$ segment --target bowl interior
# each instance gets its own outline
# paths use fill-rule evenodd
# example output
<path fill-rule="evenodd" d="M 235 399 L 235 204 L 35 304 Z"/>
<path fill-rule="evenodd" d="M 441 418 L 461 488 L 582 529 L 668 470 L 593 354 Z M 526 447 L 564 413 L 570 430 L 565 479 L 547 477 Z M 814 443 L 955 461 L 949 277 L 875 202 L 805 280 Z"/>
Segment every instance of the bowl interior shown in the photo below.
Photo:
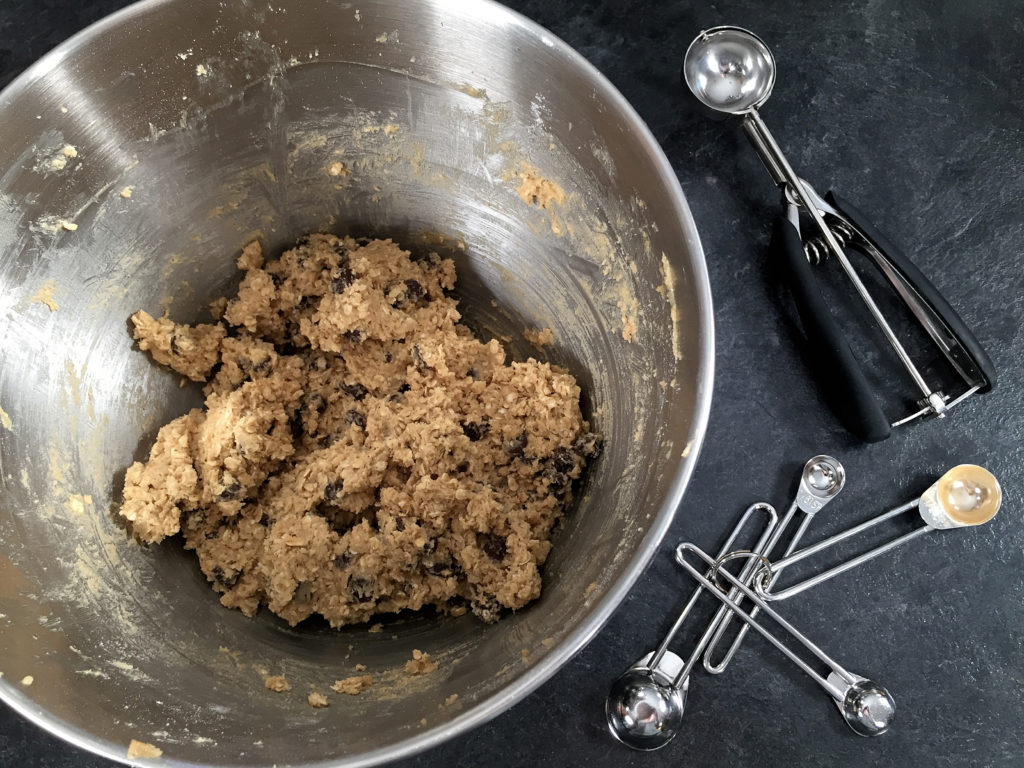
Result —
<path fill-rule="evenodd" d="M 539 684 L 596 632 L 654 550 L 678 502 L 702 434 L 710 388 L 710 310 L 702 255 L 678 187 L 648 134 L 615 91 L 566 47 L 520 17 L 488 2 L 446 2 L 278 3 L 261 10 L 237 4 L 194 4 L 183 1 L 141 3 L 92 28 L 42 60 L 0 96 L 0 321 L 7 342 L 0 377 L 0 671 L 0 697 L 66 738 L 122 760 L 130 738 L 158 745 L 169 763 L 251 765 L 371 762 L 422 748 L 494 715 Z M 276 253 L 310 230 L 392 237 L 412 250 L 434 250 L 457 260 L 461 312 L 480 336 L 500 338 L 513 359 L 535 356 L 568 367 L 583 386 L 585 412 L 607 443 L 555 538 L 540 601 L 495 625 L 419 615 L 386 619 L 378 633 L 363 625 L 335 631 L 311 621 L 293 629 L 266 613 L 251 620 L 221 607 L 191 556 L 173 542 L 145 549 L 131 542 L 114 516 L 126 466 L 146 456 L 158 427 L 202 401 L 200 394 L 132 348 L 126 318 L 140 308 L 188 323 L 239 280 L 233 257 L 253 237 Z M 305 696 L 353 673 L 364 663 L 378 683 L 357 697 L 333 696 L 329 709 L 312 710 Z M 409 680 L 399 670 L 415 647 L 429 652 L 441 664 L 434 674 Z M 557 185 L 565 200 L 522 199 L 523 180 L 537 177 Z M 555 344 L 538 350 L 525 341 L 524 328 L 552 329 Z M 276 695 L 263 689 L 266 674 L 286 674 L 293 691 Z"/>

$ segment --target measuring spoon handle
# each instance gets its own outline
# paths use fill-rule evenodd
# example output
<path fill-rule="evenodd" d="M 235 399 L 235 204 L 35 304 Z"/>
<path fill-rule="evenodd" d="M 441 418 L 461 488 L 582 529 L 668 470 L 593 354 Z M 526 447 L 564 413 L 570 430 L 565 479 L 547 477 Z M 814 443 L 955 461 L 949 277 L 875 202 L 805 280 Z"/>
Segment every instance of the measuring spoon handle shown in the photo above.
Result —
<path fill-rule="evenodd" d="M 864 441 L 877 442 L 885 439 L 891 434 L 891 427 L 843 334 L 824 301 L 804 252 L 802 240 L 796 227 L 784 216 L 778 216 L 774 222 L 768 256 L 788 286 L 803 327 L 805 356 L 821 385 L 824 397 L 846 428 Z"/>

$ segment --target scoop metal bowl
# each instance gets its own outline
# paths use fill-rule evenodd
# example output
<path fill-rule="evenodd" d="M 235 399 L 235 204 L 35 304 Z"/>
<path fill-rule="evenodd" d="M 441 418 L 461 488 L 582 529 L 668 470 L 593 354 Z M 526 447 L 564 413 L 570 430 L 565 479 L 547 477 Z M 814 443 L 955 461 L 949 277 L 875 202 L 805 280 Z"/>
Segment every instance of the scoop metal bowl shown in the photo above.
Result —
<path fill-rule="evenodd" d="M 776 74 L 775 60 L 768 46 L 758 37 L 747 30 L 732 26 L 720 26 L 703 31 L 689 46 L 684 57 L 683 72 L 684 80 L 691 91 L 707 108 L 729 114 L 742 114 L 758 108 L 767 101 L 774 86 Z"/>
<path fill-rule="evenodd" d="M 170 765 L 366 765 L 410 755 L 492 718 L 537 688 L 598 632 L 652 556 L 682 497 L 704 433 L 712 384 L 713 339 L 709 287 L 698 236 L 675 175 L 649 131 L 617 91 L 580 56 L 540 27 L 492 2 L 283 0 L 259 4 L 153 0 L 127 8 L 60 46 L 0 93 L 0 328 L 5 339 L 0 404 L 11 425 L 0 428 L 0 658 L 0 698 L 41 726 L 85 748 L 123 762 L 130 739 L 154 743 Z M 112 515 L 126 466 L 147 452 L 158 426 L 199 403 L 199 394 L 132 348 L 125 321 L 137 308 L 187 321 L 240 278 L 231 257 L 256 236 L 273 252 L 318 229 L 393 237 L 420 251 L 438 250 L 458 261 L 460 310 L 479 333 L 507 335 L 512 356 L 540 355 L 573 371 L 585 392 L 585 410 L 607 442 L 544 567 L 545 592 L 539 602 L 489 627 L 472 618 L 406 617 L 370 634 L 364 626 L 335 631 L 312 623 L 292 629 L 267 614 L 252 620 L 220 606 L 191 555 L 173 543 L 146 549 L 129 542 Z M 542 208 L 516 193 L 531 171 L 563 188 L 567 199 Z M 364 663 L 377 682 L 358 696 L 334 696 L 327 687 Z M 399 671 L 416 647 L 440 663 L 437 672 L 409 680 Z M 555 344 L 538 351 L 521 337 L 524 327 L 552 328 Z M 293 691 L 265 691 L 264 674 L 285 674 Z M 311 689 L 329 694 L 332 706 L 316 711 L 305 703 Z"/>

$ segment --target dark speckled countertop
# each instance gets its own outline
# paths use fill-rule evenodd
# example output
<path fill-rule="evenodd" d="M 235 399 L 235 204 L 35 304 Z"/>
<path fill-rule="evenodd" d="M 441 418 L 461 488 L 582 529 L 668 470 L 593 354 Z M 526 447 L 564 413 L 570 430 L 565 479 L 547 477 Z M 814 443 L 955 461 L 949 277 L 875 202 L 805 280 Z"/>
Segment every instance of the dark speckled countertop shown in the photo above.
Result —
<path fill-rule="evenodd" d="M 1018 375 L 1024 360 L 1024 78 L 1024 6 L 1014 0 L 879 0 L 809 3 L 798 0 L 721 0 L 709 4 L 671 0 L 512 0 L 508 2 L 576 47 L 608 76 L 647 121 L 678 173 L 702 234 L 715 299 L 717 367 L 710 427 L 696 473 L 661 553 L 607 626 L 587 648 L 536 693 L 492 722 L 406 763 L 419 768 L 454 765 L 723 766 L 801 765 L 1016 766 L 1024 765 L 1024 528 L 1021 524 L 1024 468 L 1024 399 Z M 779 63 L 778 86 L 762 114 L 798 171 L 823 191 L 832 186 L 856 202 L 929 275 L 986 345 L 1002 377 L 996 392 L 963 405 L 946 420 L 904 428 L 883 444 L 857 445 L 835 426 L 810 383 L 764 266 L 764 250 L 778 195 L 735 124 L 710 122 L 686 110 L 677 77 L 684 50 L 699 29 L 725 23 L 749 27 L 769 42 Z M 669 553 L 683 537 L 714 548 L 737 515 L 753 500 L 788 505 L 800 465 L 817 452 L 833 453 L 847 465 L 848 487 L 834 506 L 833 527 L 851 523 L 912 497 L 948 466 L 967 461 L 989 466 L 1004 483 L 1004 509 L 987 527 L 930 536 L 855 574 L 849 574 L 784 605 L 785 615 L 854 670 L 876 677 L 897 697 L 898 720 L 890 734 L 871 741 L 854 736 L 815 685 L 759 639 L 751 639 L 725 675 L 693 679 L 683 733 L 670 747 L 653 755 L 630 752 L 607 737 L 601 708 L 610 680 L 659 638 L 686 582 Z M 0 85 L 6 83 L 51 47 L 126 2 L 119 0 L 4 0 L 0 5 Z M 111 764 L 63 744 L 2 707 L 0 714 L 0 765 L 27 768 L 97 768 Z M 871 357 L 873 369 L 887 371 L 893 394 L 910 391 L 889 359 Z"/>

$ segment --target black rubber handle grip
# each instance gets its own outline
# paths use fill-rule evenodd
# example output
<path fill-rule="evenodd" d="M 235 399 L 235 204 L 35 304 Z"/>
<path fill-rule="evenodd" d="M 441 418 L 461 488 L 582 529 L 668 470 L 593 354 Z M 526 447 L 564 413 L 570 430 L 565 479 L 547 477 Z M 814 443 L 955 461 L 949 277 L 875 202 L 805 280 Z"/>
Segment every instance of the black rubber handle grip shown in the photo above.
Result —
<path fill-rule="evenodd" d="M 891 434 L 891 427 L 843 334 L 824 301 L 804 252 L 801 237 L 791 222 L 781 216 L 774 221 L 769 256 L 788 286 L 803 326 L 806 356 L 822 388 L 825 399 L 843 424 L 851 433 L 868 442 L 877 442 L 885 439 Z"/>
<path fill-rule="evenodd" d="M 958 314 L 920 270 L 870 224 L 862 212 L 830 190 L 825 199 L 862 232 L 888 259 L 895 268 L 906 280 L 932 307 L 967 351 L 988 383 L 979 389 L 979 393 L 989 392 L 995 385 L 996 379 L 994 366 L 984 348 Z"/>

